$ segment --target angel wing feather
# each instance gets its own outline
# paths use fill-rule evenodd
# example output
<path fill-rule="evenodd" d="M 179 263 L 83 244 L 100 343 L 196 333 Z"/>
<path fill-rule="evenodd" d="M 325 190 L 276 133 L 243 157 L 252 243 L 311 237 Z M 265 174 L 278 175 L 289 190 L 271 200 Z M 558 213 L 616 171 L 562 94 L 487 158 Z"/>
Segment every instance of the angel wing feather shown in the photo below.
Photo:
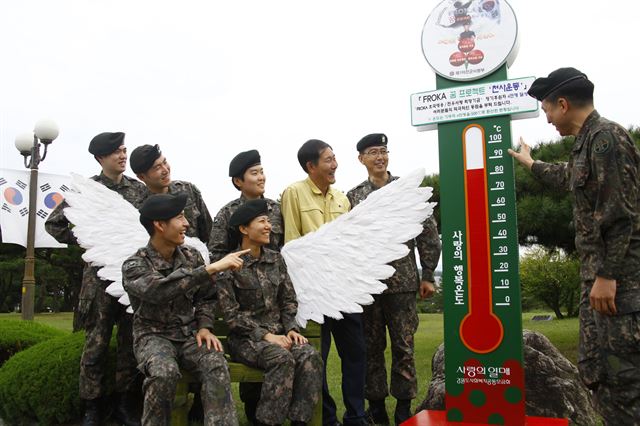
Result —
<path fill-rule="evenodd" d="M 95 266 L 99 266 L 98 276 L 104 280 L 113 281 L 106 289 L 107 293 L 116 298 L 124 305 L 129 306 L 131 302 L 122 285 L 122 263 L 139 249 L 147 244 L 149 237 L 146 231 L 139 221 L 139 214 L 135 207 L 124 199 L 120 194 L 91 179 L 72 173 L 72 183 L 73 191 L 66 193 L 65 200 L 69 206 L 65 208 L 64 214 L 74 226 L 72 230 L 79 243 L 85 250 L 83 260 Z M 199 250 L 206 262 L 209 262 L 208 249 L 198 238 L 186 237 L 184 243 Z"/>
<path fill-rule="evenodd" d="M 379 294 L 387 288 L 381 281 L 392 276 L 395 271 L 388 263 L 407 255 L 410 251 L 405 243 L 418 235 L 423 229 L 422 223 L 432 214 L 435 203 L 427 203 L 432 194 L 432 188 L 419 187 L 425 175 L 421 168 L 403 178 L 396 180 L 373 192 L 362 202 L 350 211 L 315 231 L 288 243 L 283 247 L 282 252 L 298 298 L 298 313 L 296 319 L 304 327 L 309 319 L 323 324 L 323 315 L 338 319 L 344 318 L 342 313 L 362 312 L 362 306 L 373 302 L 372 294 Z"/>

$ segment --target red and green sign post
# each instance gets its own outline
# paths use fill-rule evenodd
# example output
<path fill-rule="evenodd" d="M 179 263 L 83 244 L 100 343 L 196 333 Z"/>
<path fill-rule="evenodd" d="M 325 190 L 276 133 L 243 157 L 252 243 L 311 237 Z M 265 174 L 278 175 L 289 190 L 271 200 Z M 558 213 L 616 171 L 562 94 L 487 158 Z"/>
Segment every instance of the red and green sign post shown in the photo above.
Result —
<path fill-rule="evenodd" d="M 442 221 L 445 342 L 446 417 L 449 421 L 515 425 L 524 425 L 524 372 L 522 358 L 522 333 L 518 268 L 518 246 L 513 167 L 513 162 L 507 152 L 511 145 L 510 120 L 509 115 L 439 124 L 438 128 L 440 163 L 441 215 Z M 437 77 L 438 89 L 451 88 L 461 84 Z M 497 81 L 506 79 L 506 66 L 486 79 Z"/>
<path fill-rule="evenodd" d="M 567 425 L 567 420 L 525 417 L 525 391 L 519 273 L 519 261 L 513 161 L 507 151 L 511 146 L 511 119 L 537 115 L 538 104 L 526 94 L 533 78 L 507 80 L 507 67 L 514 58 L 517 44 L 517 23 L 515 15 L 505 0 L 474 0 L 464 3 L 445 0 L 438 5 L 425 24 L 422 43 L 425 56 L 436 72 L 436 90 L 411 95 L 412 124 L 421 130 L 437 127 L 439 140 L 441 225 L 443 265 L 446 411 L 442 412 L 421 412 L 410 421 L 416 425 L 497 424 L 515 426 L 530 425 Z"/>

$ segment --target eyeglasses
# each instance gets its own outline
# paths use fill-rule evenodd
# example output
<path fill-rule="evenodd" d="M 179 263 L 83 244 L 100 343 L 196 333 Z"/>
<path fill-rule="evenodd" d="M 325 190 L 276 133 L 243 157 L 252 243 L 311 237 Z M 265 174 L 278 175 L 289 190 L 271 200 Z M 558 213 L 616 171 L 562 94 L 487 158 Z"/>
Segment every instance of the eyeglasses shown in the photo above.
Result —
<path fill-rule="evenodd" d="M 375 149 L 364 153 L 364 155 L 366 155 L 372 157 L 376 157 L 379 155 L 383 156 L 381 157 L 386 157 L 388 156 L 390 151 L 389 151 L 385 149 L 381 149 L 379 150 Z"/>

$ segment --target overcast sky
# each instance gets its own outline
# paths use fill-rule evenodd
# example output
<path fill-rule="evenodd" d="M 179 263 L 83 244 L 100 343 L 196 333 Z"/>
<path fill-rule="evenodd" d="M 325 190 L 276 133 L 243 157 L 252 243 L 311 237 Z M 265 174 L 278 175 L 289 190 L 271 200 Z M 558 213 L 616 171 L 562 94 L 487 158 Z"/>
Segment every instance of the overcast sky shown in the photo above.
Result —
<path fill-rule="evenodd" d="M 61 130 L 40 170 L 64 175 L 74 171 L 89 177 L 100 169 L 86 149 L 91 138 L 102 131 L 125 131 L 128 150 L 145 143 L 159 144 L 172 166 L 173 178 L 191 181 L 201 189 L 212 214 L 238 194 L 227 177 L 229 160 L 239 151 L 259 148 L 267 176 L 267 196 L 274 198 L 290 183 L 305 177 L 295 158 L 298 147 L 309 138 L 320 138 L 332 145 L 339 161 L 336 187 L 346 191 L 367 177 L 364 167 L 357 161 L 356 142 L 367 133 L 384 132 L 389 136 L 390 170 L 400 176 L 419 166 L 429 173 L 438 173 L 437 132 L 417 132 L 410 124 L 409 94 L 435 89 L 435 76 L 420 51 L 423 23 L 439 1 L 326 0 L 321 2 L 293 1 L 151 1 L 24 0 L 3 2 L 0 12 L 0 168 L 23 169 L 22 158 L 14 147 L 14 136 L 31 128 L 43 116 L 56 120 Z M 508 77 L 544 76 L 558 67 L 573 66 L 585 72 L 596 85 L 596 106 L 601 114 L 626 126 L 640 124 L 637 34 L 640 1 L 595 3 L 573 0 L 511 0 L 520 31 L 520 50 Z M 556 138 L 555 129 L 542 117 L 512 122 L 513 138 L 523 136 L 529 143 Z"/>

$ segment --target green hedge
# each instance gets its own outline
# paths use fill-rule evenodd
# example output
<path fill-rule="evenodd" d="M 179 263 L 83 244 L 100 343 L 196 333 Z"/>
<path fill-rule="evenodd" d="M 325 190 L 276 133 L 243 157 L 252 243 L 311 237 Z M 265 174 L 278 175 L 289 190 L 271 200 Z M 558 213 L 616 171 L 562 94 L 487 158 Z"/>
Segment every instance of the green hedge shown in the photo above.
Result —
<path fill-rule="evenodd" d="M 65 423 L 79 418 L 82 409 L 78 394 L 78 382 L 80 359 L 85 340 L 83 331 L 45 341 L 14 355 L 0 369 L 0 417 L 10 424 L 20 424 L 36 421 L 42 425 Z M 115 372 L 115 337 L 111 342 L 109 361 L 106 374 L 108 393 L 112 391 Z"/>
<path fill-rule="evenodd" d="M 0 322 L 0 366 L 16 353 L 21 351 L 38 343 L 57 337 L 68 335 L 68 333 L 42 324 L 31 321 L 5 319 Z"/>

